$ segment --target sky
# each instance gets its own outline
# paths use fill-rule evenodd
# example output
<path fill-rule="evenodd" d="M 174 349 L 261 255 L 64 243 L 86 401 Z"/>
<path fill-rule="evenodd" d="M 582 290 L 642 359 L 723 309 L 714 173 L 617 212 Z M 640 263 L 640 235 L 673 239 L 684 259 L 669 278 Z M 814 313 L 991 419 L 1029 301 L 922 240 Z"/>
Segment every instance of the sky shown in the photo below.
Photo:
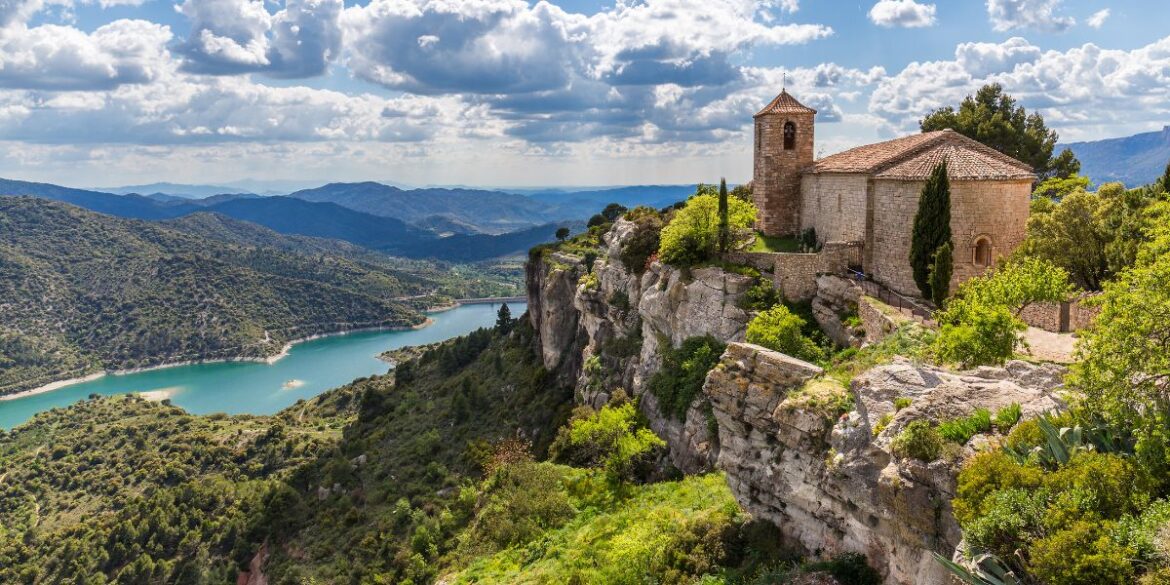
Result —
<path fill-rule="evenodd" d="M 1040 111 L 1064 142 L 1101 139 L 1160 129 L 1170 121 L 1170 4 L 1163 0 L 756 0 L 181 0 L 0 0 L 0 177 L 93 187 L 156 182 L 222 184 L 245 180 L 315 183 L 372 180 L 412 185 L 549 186 L 652 184 L 748 180 L 751 173 L 752 116 L 783 88 L 817 111 L 816 149 L 819 156 L 917 131 L 918 120 L 935 107 L 954 105 L 985 83 L 999 82 L 1028 109 Z"/>

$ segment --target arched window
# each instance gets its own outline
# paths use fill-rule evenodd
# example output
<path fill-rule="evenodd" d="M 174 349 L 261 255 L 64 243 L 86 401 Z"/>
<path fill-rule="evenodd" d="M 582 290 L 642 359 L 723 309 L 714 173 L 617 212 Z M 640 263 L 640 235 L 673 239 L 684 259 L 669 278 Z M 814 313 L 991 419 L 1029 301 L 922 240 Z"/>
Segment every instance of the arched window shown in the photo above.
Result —
<path fill-rule="evenodd" d="M 975 243 L 974 250 L 974 256 L 973 260 L 975 265 L 980 266 L 990 266 L 992 263 L 992 248 L 991 241 L 988 237 L 984 236 L 978 238 Z"/>
<path fill-rule="evenodd" d="M 783 146 L 784 150 L 792 150 L 795 148 L 796 128 L 794 124 L 790 121 L 784 124 L 783 129 Z"/>

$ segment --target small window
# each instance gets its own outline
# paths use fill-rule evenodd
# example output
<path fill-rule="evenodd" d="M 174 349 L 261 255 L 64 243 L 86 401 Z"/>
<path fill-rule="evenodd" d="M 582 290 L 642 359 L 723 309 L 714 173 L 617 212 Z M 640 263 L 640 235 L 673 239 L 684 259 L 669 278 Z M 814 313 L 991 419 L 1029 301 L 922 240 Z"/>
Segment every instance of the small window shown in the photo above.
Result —
<path fill-rule="evenodd" d="M 755 149 L 757 153 L 761 150 L 762 146 L 763 136 L 763 128 L 761 124 L 757 123 L 755 128 L 756 132 L 755 139 Z"/>
<path fill-rule="evenodd" d="M 990 238 L 982 237 L 976 241 L 974 249 L 974 264 L 978 266 L 990 266 L 992 262 L 992 248 Z"/>
<path fill-rule="evenodd" d="M 794 124 L 790 121 L 784 124 L 783 129 L 783 146 L 784 150 L 792 150 L 795 148 L 796 128 Z"/>

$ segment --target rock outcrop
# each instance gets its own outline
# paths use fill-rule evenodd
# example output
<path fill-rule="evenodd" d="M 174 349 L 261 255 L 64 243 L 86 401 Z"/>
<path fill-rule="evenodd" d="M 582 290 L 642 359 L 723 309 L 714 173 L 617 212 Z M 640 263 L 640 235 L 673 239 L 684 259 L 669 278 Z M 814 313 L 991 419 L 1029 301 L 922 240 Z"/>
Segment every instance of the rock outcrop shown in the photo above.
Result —
<path fill-rule="evenodd" d="M 889 444 L 907 423 L 918 418 L 937 422 L 970 414 L 976 408 L 998 409 L 1018 402 L 1026 417 L 1065 407 L 1057 393 L 1063 373 L 1059 367 L 1012 362 L 1003 367 L 956 373 L 903 360 L 873 368 L 854 379 L 848 389 L 811 364 L 743 342 L 750 315 L 740 306 L 754 279 L 713 267 L 682 271 L 654 262 L 640 275 L 621 264 L 621 250 L 638 227 L 620 219 L 604 237 L 604 246 L 588 267 L 584 256 L 548 251 L 536 256 L 528 269 L 529 315 L 537 332 L 544 366 L 564 379 L 576 381 L 578 402 L 599 408 L 619 386 L 638 397 L 652 429 L 667 442 L 673 464 L 688 474 L 721 467 L 740 504 L 753 515 L 774 522 L 788 539 L 812 553 L 829 555 L 845 551 L 863 552 L 889 583 L 946 583 L 944 571 L 931 557 L 933 551 L 949 557 L 962 536 L 950 510 L 958 464 L 985 437 L 977 437 L 949 458 L 930 463 L 893 457 Z M 876 342 L 909 321 L 895 310 L 863 294 L 856 283 L 839 277 L 820 276 L 813 313 L 827 330 L 836 325 L 838 342 L 854 345 Z M 661 411 L 647 383 L 661 367 L 666 344 L 676 347 L 689 337 L 709 335 L 729 344 L 718 366 L 709 373 L 703 391 L 681 421 Z M 858 314 L 846 327 L 842 315 Z"/>
<path fill-rule="evenodd" d="M 1056 393 L 1062 372 L 1058 367 L 1012 362 L 1003 368 L 984 368 L 960 375 L 903 361 L 872 369 L 852 382 L 853 409 L 836 419 L 810 407 L 805 394 L 821 372 L 818 367 L 757 346 L 732 343 L 708 378 L 704 390 L 718 425 L 718 467 L 725 471 L 733 493 L 749 513 L 777 524 L 784 534 L 812 554 L 831 554 L 846 551 L 863 552 L 889 583 L 921 584 L 946 583 L 946 574 L 929 553 L 938 552 L 949 557 L 962 537 L 949 505 L 954 495 L 958 460 L 926 462 L 895 458 L 890 452 L 890 440 L 912 419 L 940 421 L 969 414 L 978 406 L 994 410 L 1018 402 L 1027 416 L 1064 407 Z M 887 413 L 893 418 L 876 436 L 873 430 Z M 896 398 L 910 398 L 910 406 L 895 412 Z"/>

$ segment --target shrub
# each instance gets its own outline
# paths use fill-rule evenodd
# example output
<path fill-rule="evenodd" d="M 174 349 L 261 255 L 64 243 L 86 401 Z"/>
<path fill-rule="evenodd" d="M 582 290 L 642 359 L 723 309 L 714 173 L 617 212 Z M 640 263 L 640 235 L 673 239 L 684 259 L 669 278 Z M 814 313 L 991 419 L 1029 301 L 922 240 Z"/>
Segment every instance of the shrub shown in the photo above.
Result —
<path fill-rule="evenodd" d="M 587 223 L 587 227 L 593 227 L 602 226 L 610 222 L 606 217 L 599 213 L 594 215 L 589 219 Z"/>
<path fill-rule="evenodd" d="M 1030 549 L 1030 568 L 1035 577 L 1044 583 L 1052 585 L 1125 585 L 1133 582 L 1134 570 L 1127 550 L 1108 537 L 1107 531 L 1111 523 L 1097 523 L 1081 521 L 1034 542 Z"/>
<path fill-rule="evenodd" d="M 897 397 L 894 401 L 895 410 L 899 411 L 911 405 L 913 399 L 906 397 Z"/>
<path fill-rule="evenodd" d="M 1037 421 L 1033 419 L 1017 423 L 1008 434 L 1005 443 L 1007 447 L 1013 450 L 1018 451 L 1029 449 L 1040 445 L 1045 441 L 1045 437 Z"/>
<path fill-rule="evenodd" d="M 1042 483 L 1043 470 L 1033 465 L 1021 465 L 1005 453 L 997 452 L 978 453 L 965 463 L 958 477 L 956 496 L 952 503 L 956 520 L 965 527 L 979 517 L 988 514 L 987 500 L 996 491 L 1010 489 L 1037 489 Z"/>
<path fill-rule="evenodd" d="M 937 430 L 928 421 L 918 420 L 909 423 L 894 439 L 891 443 L 891 450 L 895 456 L 912 458 L 927 462 L 935 460 L 939 457 L 942 447 L 942 439 Z"/>
<path fill-rule="evenodd" d="M 1046 521 L 1051 525 L 1063 525 L 1075 519 L 1116 519 L 1144 508 L 1148 503 L 1149 479 L 1130 460 L 1117 455 L 1087 451 L 1079 451 L 1072 456 L 1068 463 L 1044 476 L 1044 485 L 1055 495 Z"/>
<path fill-rule="evenodd" d="M 560 429 L 550 449 L 550 456 L 556 460 L 603 469 L 610 482 L 617 483 L 633 480 L 645 475 L 642 467 L 649 463 L 655 450 L 665 446 L 664 442 L 643 425 L 633 402 L 623 401 L 617 404 L 607 405 L 595 412 L 589 409 L 578 409 L 567 427 Z"/>
<path fill-rule="evenodd" d="M 635 227 L 633 231 L 627 238 L 619 254 L 620 259 L 624 267 L 629 271 L 639 275 L 643 273 L 648 266 L 650 258 L 657 252 L 660 244 L 660 233 L 663 227 L 662 217 L 652 209 L 639 206 L 627 214 L 627 219 L 635 223 Z"/>
<path fill-rule="evenodd" d="M 548 530 L 561 526 L 577 513 L 563 487 L 563 472 L 556 466 L 527 459 L 499 465 L 484 482 L 475 517 L 461 543 L 465 553 L 482 554 L 505 548 L 511 545 L 528 542 Z"/>
<path fill-rule="evenodd" d="M 891 413 L 883 414 L 874 425 L 872 429 L 872 434 L 876 436 L 886 429 L 892 420 L 893 416 Z"/>
<path fill-rule="evenodd" d="M 963 534 L 970 545 L 976 548 L 988 551 L 1002 558 L 1011 558 L 1022 543 L 1030 542 L 1041 534 L 1047 494 L 1031 492 L 1025 489 L 1006 489 L 993 492 L 984 503 L 984 513 L 972 519 L 963 526 Z"/>
<path fill-rule="evenodd" d="M 1000 409 L 995 413 L 994 420 L 996 426 L 1000 432 L 1006 432 L 1017 424 L 1022 414 L 1022 409 L 1020 403 L 1013 403 Z"/>
<path fill-rule="evenodd" d="M 774 286 L 770 279 L 761 279 L 752 285 L 746 292 L 741 300 L 741 308 L 748 311 L 761 311 L 766 310 L 782 302 L 781 296 Z"/>
<path fill-rule="evenodd" d="M 1150 506 L 1137 516 L 1127 515 L 1116 524 L 1112 535 L 1113 539 L 1126 548 L 1135 552 L 1138 560 L 1147 563 L 1159 560 L 1165 560 L 1165 556 L 1170 550 L 1166 550 L 1166 530 L 1170 523 L 1170 502 L 1161 499 Z"/>
<path fill-rule="evenodd" d="M 688 338 L 678 349 L 670 348 L 670 341 L 664 341 L 663 367 L 650 379 L 649 388 L 658 401 L 660 410 L 664 413 L 673 414 L 678 420 L 684 420 L 690 405 L 700 393 L 707 374 L 718 362 L 725 348 L 724 344 L 710 336 Z"/>
<path fill-rule="evenodd" d="M 823 362 L 825 358 L 824 351 L 814 342 L 802 333 L 806 324 L 804 320 L 793 314 L 785 305 L 778 305 L 759 314 L 748 324 L 746 336 L 747 341 L 809 362 Z"/>
<path fill-rule="evenodd" d="M 808 571 L 824 571 L 829 573 L 842 585 L 881 585 L 882 581 L 881 574 L 868 565 L 865 555 L 854 552 L 840 553 L 827 561 L 812 564 L 804 568 Z"/>
<path fill-rule="evenodd" d="M 704 194 L 694 196 L 688 200 L 683 208 L 678 211 L 661 233 L 659 256 L 663 262 L 677 266 L 691 266 L 711 259 L 716 252 L 719 228 L 718 197 L 715 195 Z M 755 222 L 756 210 L 753 204 L 732 197 L 728 202 L 729 206 L 728 222 L 730 229 L 733 233 L 749 228 Z"/>
<path fill-rule="evenodd" d="M 950 363 L 958 363 L 965 367 L 984 365 L 1001 364 L 1012 357 L 1019 340 L 1019 332 L 1026 330 L 1026 325 L 1003 307 L 997 306 L 987 307 L 981 306 L 970 309 L 965 322 L 942 325 L 935 347 L 935 353 L 938 360 Z"/>
<path fill-rule="evenodd" d="M 991 421 L 990 412 L 983 408 L 978 408 L 969 416 L 942 422 L 938 427 L 939 434 L 945 439 L 960 444 L 965 444 L 970 438 L 979 433 L 990 431 L 991 427 Z"/>

